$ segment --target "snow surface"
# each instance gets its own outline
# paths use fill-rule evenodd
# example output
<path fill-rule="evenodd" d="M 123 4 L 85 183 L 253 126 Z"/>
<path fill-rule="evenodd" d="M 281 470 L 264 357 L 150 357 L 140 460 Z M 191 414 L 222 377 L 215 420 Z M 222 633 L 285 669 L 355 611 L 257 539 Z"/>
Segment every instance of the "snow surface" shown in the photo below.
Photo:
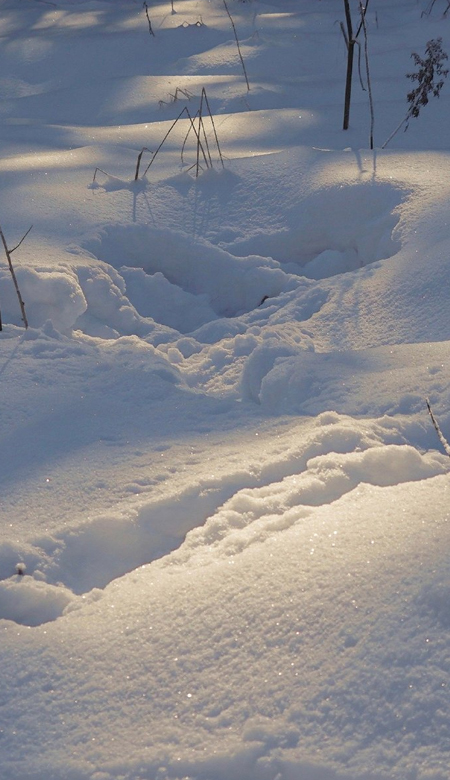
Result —
<path fill-rule="evenodd" d="M 444 433 L 450 436 L 450 219 L 449 85 L 384 150 L 380 147 L 406 113 L 412 50 L 423 54 L 427 41 L 442 36 L 444 50 L 450 49 L 450 30 L 444 1 L 412 0 L 371 0 L 366 17 L 375 113 L 375 151 L 368 150 L 369 100 L 355 72 L 350 130 L 341 131 L 346 49 L 339 25 L 344 5 L 334 0 L 228 0 L 249 80 L 248 91 L 232 25 L 221 0 L 148 2 L 151 36 L 144 6 L 136 0 L 0 0 L 0 224 L 10 250 L 29 325 L 26 330 L 5 256 L 0 265 L 0 376 L 2 387 L 0 467 L 0 780 L 447 780 L 450 775 L 450 466 L 426 409 L 427 397 Z M 204 89 L 215 123 L 202 105 L 211 158 L 197 155 L 190 118 L 199 108 Z"/>

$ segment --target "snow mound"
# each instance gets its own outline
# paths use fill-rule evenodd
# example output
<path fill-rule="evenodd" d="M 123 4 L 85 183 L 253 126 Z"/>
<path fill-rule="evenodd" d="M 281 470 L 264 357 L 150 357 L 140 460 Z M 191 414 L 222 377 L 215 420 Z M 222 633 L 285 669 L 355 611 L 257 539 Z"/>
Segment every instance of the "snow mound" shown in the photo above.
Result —
<path fill-rule="evenodd" d="M 40 267 L 34 268 L 18 266 L 15 270 L 22 298 L 25 303 L 26 315 L 30 326 L 34 328 L 40 328 L 45 322 L 50 320 L 56 329 L 63 331 L 71 328 L 77 319 L 86 309 L 86 301 L 76 275 L 71 269 L 62 267 L 49 269 Z M 20 307 L 9 270 L 3 269 L 0 272 L 0 286 L 2 290 L 2 314 L 4 321 L 18 325 L 22 324 Z"/>
<path fill-rule="evenodd" d="M 269 414 L 316 414 L 331 408 L 340 413 L 351 414 L 405 414 L 426 411 L 425 398 L 431 394 L 434 401 L 442 403 L 442 408 L 446 409 L 449 401 L 448 390 L 448 368 L 440 360 L 440 352 L 443 345 L 430 343 L 426 345 L 408 344 L 394 347 L 377 347 L 373 349 L 322 353 L 312 351 L 288 350 L 273 345 L 270 359 L 264 346 L 260 346 L 252 353 L 243 369 L 241 385 L 244 397 L 257 403 Z"/>
<path fill-rule="evenodd" d="M 270 256 L 279 261 L 283 269 L 290 273 L 305 276 L 312 279 L 322 279 L 358 269 L 379 260 L 393 257 L 400 250 L 400 242 L 394 231 L 399 219 L 397 208 L 405 199 L 405 191 L 386 183 L 370 182 L 368 183 L 325 186 L 303 196 L 300 187 L 298 202 L 289 215 L 288 226 L 283 232 L 261 233 L 243 241 L 239 240 L 226 245 L 228 251 L 239 256 L 252 252 Z"/>

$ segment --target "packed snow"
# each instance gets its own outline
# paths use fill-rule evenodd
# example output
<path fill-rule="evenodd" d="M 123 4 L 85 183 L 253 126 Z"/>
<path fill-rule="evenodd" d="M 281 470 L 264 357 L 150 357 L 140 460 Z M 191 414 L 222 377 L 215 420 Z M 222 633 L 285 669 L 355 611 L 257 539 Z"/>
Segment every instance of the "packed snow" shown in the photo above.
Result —
<path fill-rule="evenodd" d="M 355 62 L 349 130 L 342 130 L 346 59 L 344 3 L 331 0 L 177 0 L 0 0 L 0 226 L 6 246 L 0 261 L 0 376 L 2 387 L 0 473 L 0 777 L 4 780 L 448 780 L 450 772 L 450 464 L 444 441 L 450 436 L 450 218 L 450 84 L 382 148 L 407 111 L 413 51 L 423 56 L 427 42 L 441 38 L 444 52 L 450 49 L 450 15 L 443 0 L 369 0 L 365 21 L 374 111 L 375 149 L 369 149 L 370 116 L 363 27 L 359 34 L 361 70 Z M 359 26 L 359 2 L 351 0 L 354 27 Z"/>

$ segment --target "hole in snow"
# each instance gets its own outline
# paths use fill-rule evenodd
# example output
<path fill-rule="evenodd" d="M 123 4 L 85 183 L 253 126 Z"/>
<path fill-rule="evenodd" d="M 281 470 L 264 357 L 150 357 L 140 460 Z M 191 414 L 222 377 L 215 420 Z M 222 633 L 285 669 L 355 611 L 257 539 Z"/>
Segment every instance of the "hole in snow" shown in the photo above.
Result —
<path fill-rule="evenodd" d="M 49 318 L 57 329 L 78 328 L 95 336 L 107 338 L 133 334 L 144 337 L 154 331 L 157 323 L 183 333 L 190 333 L 217 319 L 235 317 L 258 308 L 263 302 L 297 286 L 299 276 L 318 280 L 355 270 L 381 259 L 392 257 L 400 248 L 394 230 L 399 218 L 399 206 L 405 198 L 405 192 L 387 184 L 370 183 L 326 188 L 299 201 L 295 209 L 287 214 L 288 228 L 268 234 L 261 233 L 245 240 L 238 240 L 219 246 L 179 231 L 157 229 L 147 225 L 107 225 L 83 245 L 102 262 L 49 271 L 19 268 L 18 273 L 21 291 L 27 302 L 27 316 L 32 327 L 41 327 Z M 5 269 L 0 275 L 4 291 L 3 312 L 12 322 L 21 323 L 11 277 Z"/>
<path fill-rule="evenodd" d="M 156 322 L 182 333 L 190 333 L 217 319 L 236 317 L 256 309 L 263 302 L 297 286 L 296 276 L 319 280 L 359 269 L 373 262 L 393 256 L 401 248 L 394 231 L 399 219 L 398 206 L 405 200 L 405 192 L 389 184 L 373 183 L 329 187 L 304 198 L 288 216 L 288 229 L 270 234 L 261 233 L 245 240 L 238 240 L 218 246 L 204 239 L 197 239 L 184 232 L 137 224 L 105 226 L 84 243 L 84 247 L 103 262 L 101 266 L 78 270 L 78 276 L 88 307 L 75 325 L 83 330 L 96 329 L 91 335 L 114 335 L 126 333 L 141 335 Z"/>
<path fill-rule="evenodd" d="M 62 585 L 53 585 L 32 576 L 16 574 L 12 577 L 0 582 L 0 618 L 10 620 L 22 625 L 37 626 L 47 622 L 55 620 L 62 615 L 64 610 L 75 597 L 71 591 Z"/>
<path fill-rule="evenodd" d="M 235 257 L 225 250 L 204 240 L 195 239 L 184 233 L 171 230 L 156 229 L 146 225 L 111 225 L 105 227 L 85 244 L 85 248 L 118 271 L 125 283 L 125 295 L 142 317 L 150 317 L 159 323 L 186 333 L 218 318 L 239 316 L 258 307 L 263 299 L 276 296 L 291 285 L 290 277 L 270 258 L 259 256 Z"/>

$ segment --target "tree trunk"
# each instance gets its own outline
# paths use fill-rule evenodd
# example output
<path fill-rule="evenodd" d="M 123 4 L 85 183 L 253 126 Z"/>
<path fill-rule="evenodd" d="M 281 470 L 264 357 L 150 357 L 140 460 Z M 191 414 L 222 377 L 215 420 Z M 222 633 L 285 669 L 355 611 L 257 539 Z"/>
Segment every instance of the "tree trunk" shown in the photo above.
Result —
<path fill-rule="evenodd" d="M 354 49 L 355 45 L 354 41 L 350 41 L 348 47 L 347 68 L 345 92 L 344 109 L 343 129 L 347 130 L 349 126 L 350 109 L 351 99 L 352 79 L 353 69 Z"/>
<path fill-rule="evenodd" d="M 344 0 L 344 4 L 347 30 L 347 67 L 345 93 L 344 110 L 343 129 L 347 130 L 349 126 L 352 82 L 353 68 L 355 41 L 353 35 L 353 29 L 349 0 Z"/>

